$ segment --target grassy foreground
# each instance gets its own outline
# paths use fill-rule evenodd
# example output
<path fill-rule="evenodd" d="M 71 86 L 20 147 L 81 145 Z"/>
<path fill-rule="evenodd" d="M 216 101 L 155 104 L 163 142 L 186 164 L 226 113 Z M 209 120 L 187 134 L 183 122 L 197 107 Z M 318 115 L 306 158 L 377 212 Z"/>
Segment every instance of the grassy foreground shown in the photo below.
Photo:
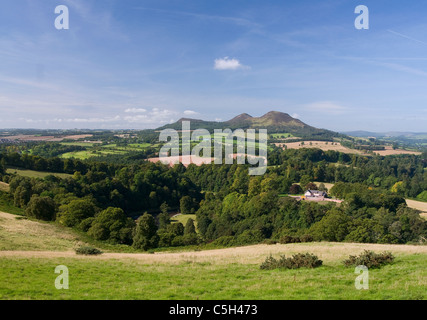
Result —
<path fill-rule="evenodd" d="M 24 219 L 18 216 L 0 212 L 0 299 L 74 299 L 92 299 L 96 300 L 113 299 L 148 299 L 171 300 L 175 299 L 252 300 L 317 299 L 427 299 L 427 246 L 336 243 L 309 243 L 262 245 L 207 250 L 193 249 L 157 252 L 153 254 L 128 252 L 117 246 L 100 247 L 105 253 L 99 256 L 88 257 L 75 255 L 74 249 L 86 240 L 71 230 L 52 223 L 43 223 Z M 396 257 L 394 264 L 369 271 L 369 289 L 358 291 L 354 285 L 357 275 L 352 268 L 345 268 L 341 262 L 350 255 L 360 254 L 364 249 L 376 252 L 391 251 Z M 283 270 L 260 270 L 259 266 L 270 254 L 277 258 L 282 254 L 288 256 L 306 252 L 314 253 L 323 261 L 323 266 L 315 269 Z M 58 265 L 66 265 L 69 270 L 69 290 L 56 290 L 54 283 L 58 275 L 53 272 Z"/>
<path fill-rule="evenodd" d="M 345 267 L 338 264 L 326 265 L 316 269 L 283 270 L 261 271 L 258 264 L 218 264 L 210 262 L 198 262 L 190 260 L 175 264 L 161 263 L 149 264 L 136 260 L 84 258 L 38 258 L 0 257 L 0 299 L 161 299 L 211 299 L 215 300 L 230 299 L 272 300 L 293 299 L 426 299 L 427 256 L 419 254 L 399 256 L 394 264 L 369 272 L 369 290 L 356 290 L 354 284 L 356 276 L 354 269 Z M 69 290 L 57 290 L 54 285 L 55 280 L 58 275 L 53 272 L 57 265 L 66 265 L 69 270 Z"/>

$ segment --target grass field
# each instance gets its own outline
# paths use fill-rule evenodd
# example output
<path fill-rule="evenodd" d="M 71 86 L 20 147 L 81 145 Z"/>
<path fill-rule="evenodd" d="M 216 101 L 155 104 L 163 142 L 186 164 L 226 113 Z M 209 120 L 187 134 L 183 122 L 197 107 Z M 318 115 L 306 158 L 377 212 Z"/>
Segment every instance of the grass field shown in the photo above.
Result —
<path fill-rule="evenodd" d="M 112 150 L 107 149 L 105 150 L 101 150 L 97 151 L 93 150 L 77 151 L 73 152 L 65 153 L 61 155 L 61 158 L 68 159 L 73 158 L 83 160 L 89 159 L 89 158 L 103 155 L 114 154 L 126 154 L 126 151 L 112 149 Z"/>
<path fill-rule="evenodd" d="M 57 226 L 53 226 L 47 223 L 43 223 L 22 219 L 24 217 L 19 217 L 5 213 L 0 212 L 0 250 L 53 250 L 69 250 L 80 243 L 77 237 L 68 229 Z"/>
<path fill-rule="evenodd" d="M 92 146 L 100 144 L 102 142 L 96 142 L 98 141 L 92 142 L 87 141 L 84 141 L 80 142 L 64 142 L 60 143 L 61 145 L 72 146 L 88 147 L 92 147 Z"/>
<path fill-rule="evenodd" d="M 196 215 L 194 214 L 188 214 L 182 215 L 184 214 L 177 214 L 179 215 L 175 215 L 171 220 L 172 223 L 175 223 L 180 222 L 185 226 L 187 222 L 190 218 L 194 220 L 194 223 L 197 229 Z"/>
<path fill-rule="evenodd" d="M 351 245 L 347 248 L 338 244 L 314 244 L 310 246 L 294 245 L 258 246 L 229 249 L 214 250 L 207 252 L 144 255 L 118 254 L 108 254 L 97 257 L 78 257 L 71 254 L 58 255 L 42 252 L 37 255 L 0 253 L 0 299 L 187 299 L 251 299 L 255 300 L 310 299 L 426 299 L 427 275 L 427 253 L 398 253 L 395 263 L 369 272 L 369 290 L 356 290 L 354 284 L 356 276 L 353 268 L 346 268 L 341 263 L 341 259 L 352 253 Z M 324 266 L 316 269 L 282 270 L 263 271 L 259 269 L 259 265 L 271 251 L 285 253 L 300 251 L 318 252 L 320 259 L 324 255 Z M 53 271 L 58 264 L 68 266 L 70 286 L 69 290 L 57 290 L 53 284 L 57 275 Z M 388 246 L 382 246 L 376 249 L 385 250 Z M 149 261 L 158 258 L 155 262 Z"/>
<path fill-rule="evenodd" d="M 427 246 L 336 243 L 312 243 L 261 245 L 200 251 L 141 253 L 119 253 L 108 251 L 100 256 L 90 257 L 76 255 L 72 249 L 83 242 L 72 231 L 54 224 L 31 221 L 10 214 L 0 213 L 0 299 L 190 299 L 211 299 L 215 300 L 230 299 L 367 299 L 427 299 Z M 369 290 L 356 290 L 354 284 L 356 276 L 353 268 L 345 268 L 341 262 L 350 255 L 359 254 L 366 249 L 377 252 L 390 251 L 396 256 L 395 263 L 369 271 Z M 270 254 L 278 258 L 281 253 L 289 256 L 299 252 L 310 252 L 316 254 L 323 262 L 323 266 L 315 269 L 281 270 L 263 271 L 258 267 Z M 57 275 L 54 271 L 57 265 L 66 265 L 69 270 L 69 290 L 57 290 L 54 285 Z"/>
<path fill-rule="evenodd" d="M 44 178 L 49 175 L 53 175 L 62 178 L 70 177 L 73 175 L 61 173 L 56 173 L 37 171 L 24 169 L 16 168 L 7 168 L 7 173 L 11 174 L 15 174 L 26 177 L 33 178 Z"/>

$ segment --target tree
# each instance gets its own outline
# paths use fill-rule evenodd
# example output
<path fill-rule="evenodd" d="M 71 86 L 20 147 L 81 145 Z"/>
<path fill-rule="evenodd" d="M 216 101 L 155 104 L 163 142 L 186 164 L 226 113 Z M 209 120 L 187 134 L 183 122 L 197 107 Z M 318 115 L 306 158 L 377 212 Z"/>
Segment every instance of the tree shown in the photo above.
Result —
<path fill-rule="evenodd" d="M 347 217 L 345 213 L 338 209 L 332 209 L 318 222 L 314 224 L 311 228 L 311 233 L 316 240 L 335 241 L 340 242 L 344 240 L 348 233 L 348 227 L 351 220 Z"/>
<path fill-rule="evenodd" d="M 53 199 L 49 197 L 40 197 L 37 195 L 33 195 L 31 198 L 25 211 L 26 216 L 46 221 L 51 221 L 55 220 L 56 210 L 56 205 Z"/>
<path fill-rule="evenodd" d="M 323 191 L 328 192 L 328 189 L 326 187 L 324 183 L 320 183 L 318 187 L 319 192 L 320 191 Z"/>
<path fill-rule="evenodd" d="M 316 184 L 312 182 L 309 182 L 306 186 L 305 184 L 305 189 L 308 190 L 318 190 L 318 188 Z"/>
<path fill-rule="evenodd" d="M 196 234 L 196 229 L 194 224 L 194 220 L 190 218 L 191 219 L 188 219 L 184 229 L 184 235 L 195 234 Z"/>
<path fill-rule="evenodd" d="M 180 236 L 184 235 L 184 231 L 185 229 L 184 225 L 180 222 L 176 223 L 174 223 L 169 225 L 167 229 L 167 231 L 174 235 L 175 236 Z"/>
<path fill-rule="evenodd" d="M 133 247 L 137 249 L 141 249 L 145 251 L 157 247 L 159 242 L 159 237 L 157 234 L 157 228 L 154 217 L 146 212 L 137 220 L 137 224 L 133 236 Z"/>
<path fill-rule="evenodd" d="M 303 175 L 300 180 L 300 185 L 303 187 L 307 186 L 311 181 L 311 180 L 310 176 L 306 175 Z"/>
<path fill-rule="evenodd" d="M 191 197 L 189 196 L 185 196 L 181 198 L 180 203 L 180 209 L 182 214 L 189 214 L 194 213 L 193 201 Z"/>
<path fill-rule="evenodd" d="M 158 217 L 159 225 L 159 229 L 166 229 L 167 227 L 171 222 L 168 211 L 168 206 L 166 202 L 165 202 L 160 206 L 161 212 Z"/>
<path fill-rule="evenodd" d="M 97 209 L 92 200 L 86 199 L 79 199 L 77 200 L 73 200 L 68 204 L 60 206 L 57 220 L 61 224 L 65 226 L 71 227 L 75 226 L 85 219 L 90 217 L 94 217 Z"/>
<path fill-rule="evenodd" d="M 130 244 L 132 241 L 132 229 L 135 224 L 132 219 L 128 218 L 127 217 L 122 209 L 118 208 L 110 207 L 96 215 L 88 232 L 90 236 L 97 240 L 111 240 L 112 242 L 119 243 Z"/>
<path fill-rule="evenodd" d="M 303 191 L 300 185 L 296 184 L 292 184 L 289 190 L 290 195 L 291 194 L 299 194 L 303 193 Z"/>

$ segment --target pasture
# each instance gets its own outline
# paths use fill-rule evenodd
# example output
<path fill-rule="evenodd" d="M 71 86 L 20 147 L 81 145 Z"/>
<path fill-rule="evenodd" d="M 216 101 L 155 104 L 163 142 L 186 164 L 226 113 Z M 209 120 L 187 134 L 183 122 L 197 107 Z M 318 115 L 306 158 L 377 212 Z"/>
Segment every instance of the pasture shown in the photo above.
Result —
<path fill-rule="evenodd" d="M 77 256 L 73 249 L 83 243 L 72 231 L 54 224 L 31 221 L 10 214 L 0 213 L 0 299 L 70 299 L 113 300 L 126 299 L 195 300 L 250 299 L 254 300 L 317 299 L 426 299 L 427 275 L 427 246 L 338 243 L 327 242 L 265 245 L 256 245 L 223 249 L 184 251 L 167 251 L 151 253 L 119 253 L 112 247 L 100 256 Z M 369 290 L 357 290 L 354 285 L 356 276 L 353 268 L 344 267 L 342 261 L 350 255 L 361 254 L 365 249 L 377 252 L 390 251 L 396 256 L 394 263 L 381 268 L 369 270 Z M 279 270 L 262 270 L 258 267 L 269 256 L 291 255 L 306 252 L 314 253 L 323 261 L 323 266 L 315 269 Z M 69 290 L 57 290 L 54 284 L 57 276 L 54 272 L 57 265 L 65 265 L 69 270 Z"/>
<path fill-rule="evenodd" d="M 62 173 L 55 173 L 49 172 L 37 171 L 19 168 L 13 168 L 11 167 L 6 170 L 8 174 L 15 174 L 26 177 L 33 178 L 40 178 L 42 179 L 49 175 L 53 175 L 58 177 L 61 178 L 65 178 L 70 177 L 73 175 Z"/>

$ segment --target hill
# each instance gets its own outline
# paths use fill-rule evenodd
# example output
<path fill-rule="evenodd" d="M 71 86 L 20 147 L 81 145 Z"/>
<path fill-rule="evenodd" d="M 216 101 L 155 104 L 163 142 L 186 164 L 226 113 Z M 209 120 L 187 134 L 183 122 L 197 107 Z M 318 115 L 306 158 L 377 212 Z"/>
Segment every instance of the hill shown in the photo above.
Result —
<path fill-rule="evenodd" d="M 155 130 L 163 130 L 168 128 L 177 130 L 181 130 L 183 121 L 191 121 L 191 129 L 198 129 L 203 128 L 213 132 L 214 129 L 226 129 L 228 128 L 233 130 L 238 129 L 267 129 L 269 133 L 277 133 L 284 132 L 291 133 L 302 138 L 314 138 L 312 137 L 322 138 L 343 137 L 344 135 L 331 131 L 323 129 L 319 129 L 306 124 L 300 120 L 292 117 L 286 113 L 275 111 L 271 111 L 260 117 L 253 117 L 246 113 L 241 114 L 227 121 L 222 122 L 210 121 L 205 121 L 200 119 L 180 118 L 177 122 L 163 126 Z"/>

